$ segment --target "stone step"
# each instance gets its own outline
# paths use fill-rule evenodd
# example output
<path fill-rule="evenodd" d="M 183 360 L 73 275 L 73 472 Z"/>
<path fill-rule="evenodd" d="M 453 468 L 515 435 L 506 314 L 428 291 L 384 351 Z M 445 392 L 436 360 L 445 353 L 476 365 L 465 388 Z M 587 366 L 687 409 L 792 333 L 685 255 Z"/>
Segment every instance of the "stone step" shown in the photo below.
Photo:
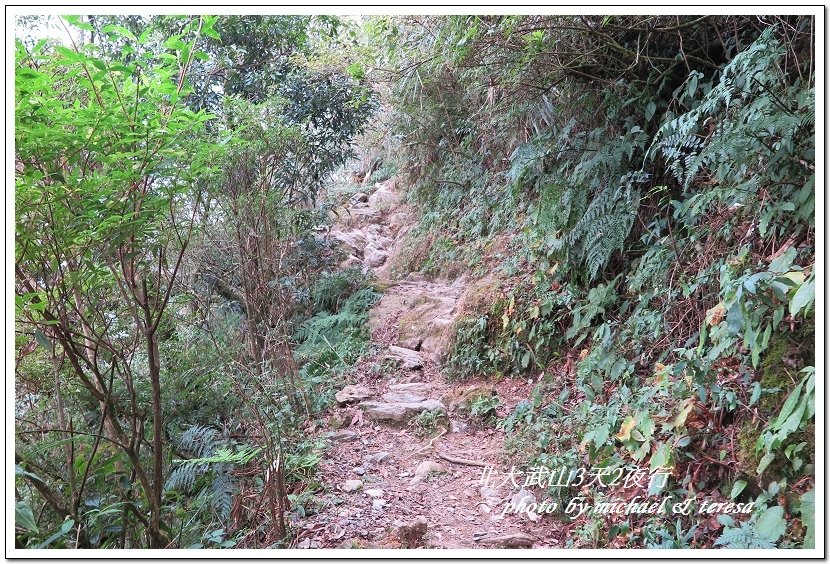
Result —
<path fill-rule="evenodd" d="M 336 400 L 340 405 L 345 405 L 367 399 L 372 396 L 372 391 L 362 386 L 354 385 L 348 385 L 334 395 Z"/>
<path fill-rule="evenodd" d="M 397 392 L 417 394 L 428 396 L 432 388 L 431 384 L 422 382 L 411 382 L 407 383 L 402 383 L 389 385 L 390 392 Z"/>
<path fill-rule="evenodd" d="M 382 400 L 389 403 L 416 403 L 421 402 L 427 399 L 427 396 L 408 392 L 388 392 L 382 395 Z"/>
<path fill-rule="evenodd" d="M 382 422 L 403 423 L 416 416 L 426 411 L 438 410 L 445 412 L 446 410 L 444 405 L 441 401 L 433 399 L 422 400 L 424 401 L 410 402 L 383 402 L 373 401 L 363 402 L 358 405 L 365 413 L 369 419 Z"/>
<path fill-rule="evenodd" d="M 402 368 L 412 370 L 421 369 L 424 363 L 422 355 L 417 351 L 393 345 L 392 344 L 384 358 L 390 360 L 399 364 Z"/>

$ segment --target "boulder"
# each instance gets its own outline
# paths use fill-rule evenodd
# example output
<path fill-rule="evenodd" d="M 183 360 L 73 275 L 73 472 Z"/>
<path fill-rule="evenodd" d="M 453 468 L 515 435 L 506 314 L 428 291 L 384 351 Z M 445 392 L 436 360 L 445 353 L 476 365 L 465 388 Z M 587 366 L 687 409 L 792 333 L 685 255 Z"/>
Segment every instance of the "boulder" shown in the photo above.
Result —
<path fill-rule="evenodd" d="M 330 233 L 329 237 L 347 248 L 350 252 L 358 257 L 362 256 L 367 243 L 365 234 L 359 230 L 354 230 L 347 232 L 334 229 Z"/>
<path fill-rule="evenodd" d="M 345 428 L 350 422 L 350 417 L 347 413 L 343 412 L 337 412 L 330 416 L 328 420 L 329 426 L 330 428 L 335 430 Z"/>
<path fill-rule="evenodd" d="M 369 245 L 364 250 L 364 255 L 363 264 L 370 268 L 376 268 L 382 266 L 386 261 L 388 256 L 388 252 L 375 246 Z"/>
<path fill-rule="evenodd" d="M 375 209 L 390 209 L 398 202 L 399 198 L 398 194 L 393 189 L 394 183 L 391 178 L 390 180 L 383 183 L 376 184 L 376 189 L 368 198 L 368 202 L 369 206 Z"/>

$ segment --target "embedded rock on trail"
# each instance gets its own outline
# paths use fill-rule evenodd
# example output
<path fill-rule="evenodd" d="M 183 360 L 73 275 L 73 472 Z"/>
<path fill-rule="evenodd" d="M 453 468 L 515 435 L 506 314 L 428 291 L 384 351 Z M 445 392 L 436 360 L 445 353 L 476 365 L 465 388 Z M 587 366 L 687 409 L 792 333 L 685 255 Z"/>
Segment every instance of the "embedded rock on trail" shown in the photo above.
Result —
<path fill-rule="evenodd" d="M 363 386 L 351 385 L 347 385 L 340 391 L 335 394 L 335 398 L 338 404 L 342 405 L 359 402 L 372 396 L 372 392 Z"/>
<path fill-rule="evenodd" d="M 402 423 L 426 411 L 432 411 L 436 410 L 445 411 L 444 405 L 438 400 L 431 399 L 418 402 L 385 403 L 374 401 L 361 403 L 357 406 L 364 410 L 367 416 L 374 421 L 383 421 L 395 423 Z"/>
<path fill-rule="evenodd" d="M 504 548 L 531 548 L 536 540 L 532 537 L 524 533 L 514 533 L 512 534 L 481 538 L 480 541 L 482 544 Z"/>
<path fill-rule="evenodd" d="M 416 478 L 423 478 L 427 477 L 431 473 L 442 473 L 447 472 L 443 465 L 434 461 L 429 460 L 425 460 L 419 464 L 415 470 L 414 474 Z"/>
<path fill-rule="evenodd" d="M 369 455 L 365 455 L 363 458 L 364 462 L 368 464 L 379 464 L 389 460 L 390 456 L 389 452 L 380 452 L 373 454 Z"/>
<path fill-rule="evenodd" d="M 409 349 L 393 345 L 391 345 L 385 359 L 392 361 L 398 364 L 404 369 L 414 370 L 422 368 L 424 363 L 423 357 L 419 352 Z"/>
<path fill-rule="evenodd" d="M 418 515 L 413 522 L 399 526 L 397 533 L 402 546 L 406 548 L 414 548 L 422 545 L 424 541 L 424 537 L 427 532 L 427 521 L 426 517 Z"/>
<path fill-rule="evenodd" d="M 355 492 L 363 487 L 363 482 L 360 480 L 346 480 L 341 487 L 341 491 L 348 493 Z"/>
<path fill-rule="evenodd" d="M 433 387 L 429 383 L 419 382 L 408 382 L 410 383 L 393 384 L 389 385 L 390 392 L 409 393 L 423 395 L 429 395 Z"/>
<path fill-rule="evenodd" d="M 397 329 L 397 337 L 395 346 L 413 351 L 425 358 L 438 362 L 447 351 L 454 323 L 459 313 L 457 304 L 464 290 L 464 277 L 452 282 L 436 280 L 430 281 L 418 275 L 410 275 L 404 280 L 393 283 L 376 306 L 370 312 L 370 327 L 373 331 L 395 322 Z"/>

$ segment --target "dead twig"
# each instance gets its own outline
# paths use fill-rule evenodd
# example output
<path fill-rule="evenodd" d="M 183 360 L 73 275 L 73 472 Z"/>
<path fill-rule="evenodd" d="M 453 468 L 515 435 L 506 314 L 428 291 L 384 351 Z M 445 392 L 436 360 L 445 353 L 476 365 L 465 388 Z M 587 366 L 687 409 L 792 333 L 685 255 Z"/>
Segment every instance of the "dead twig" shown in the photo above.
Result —
<path fill-rule="evenodd" d="M 435 454 L 440 458 L 449 462 L 457 464 L 482 467 L 487 467 L 492 465 L 485 462 L 454 457 L 440 452 Z"/>

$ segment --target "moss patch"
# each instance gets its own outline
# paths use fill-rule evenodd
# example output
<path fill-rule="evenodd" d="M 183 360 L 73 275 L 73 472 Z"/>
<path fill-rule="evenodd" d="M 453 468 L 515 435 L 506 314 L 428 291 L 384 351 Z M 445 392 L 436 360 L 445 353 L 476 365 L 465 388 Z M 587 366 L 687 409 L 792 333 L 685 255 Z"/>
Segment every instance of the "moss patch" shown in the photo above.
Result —
<path fill-rule="evenodd" d="M 762 413 L 766 418 L 776 413 L 802 376 L 797 373 L 805 366 L 814 365 L 815 355 L 815 322 L 811 320 L 800 325 L 795 332 L 785 331 L 778 331 L 773 334 L 768 348 L 764 355 L 759 371 L 760 375 L 760 382 L 763 388 L 768 389 L 778 388 L 780 392 L 764 394 L 759 403 Z"/>

